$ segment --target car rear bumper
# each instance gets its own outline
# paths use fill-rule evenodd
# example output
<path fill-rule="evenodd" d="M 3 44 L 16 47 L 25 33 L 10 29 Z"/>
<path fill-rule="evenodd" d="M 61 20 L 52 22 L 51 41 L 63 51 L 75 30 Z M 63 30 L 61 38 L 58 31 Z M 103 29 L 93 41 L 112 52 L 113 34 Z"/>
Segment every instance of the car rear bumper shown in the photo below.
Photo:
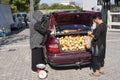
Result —
<path fill-rule="evenodd" d="M 61 54 L 63 53 L 57 54 L 53 54 L 48 56 L 48 63 L 52 65 L 53 66 L 59 67 L 66 66 L 74 66 L 81 65 L 90 64 L 91 60 L 91 54 L 88 52 L 84 52 L 86 53 L 75 53 L 63 54 L 65 53 Z"/>
<path fill-rule="evenodd" d="M 91 62 L 90 60 L 86 61 L 71 63 L 61 64 L 51 63 L 49 64 L 55 67 L 64 67 L 75 66 L 79 66 L 79 67 L 83 65 L 87 65 L 92 63 Z"/>

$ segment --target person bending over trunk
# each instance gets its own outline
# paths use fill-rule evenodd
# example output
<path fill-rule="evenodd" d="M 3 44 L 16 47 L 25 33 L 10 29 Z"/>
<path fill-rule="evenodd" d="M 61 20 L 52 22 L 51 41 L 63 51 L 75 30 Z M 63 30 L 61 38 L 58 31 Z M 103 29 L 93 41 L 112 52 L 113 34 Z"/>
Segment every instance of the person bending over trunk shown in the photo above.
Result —
<path fill-rule="evenodd" d="M 31 63 L 32 71 L 36 71 L 35 72 L 37 71 L 36 65 L 39 64 L 46 64 L 44 58 L 44 52 L 45 44 L 44 39 L 46 35 L 49 35 L 50 31 L 49 32 L 46 28 L 42 27 L 41 26 L 41 21 L 43 14 L 41 11 L 35 11 L 33 14 L 33 18 L 35 18 L 31 21 L 30 26 L 30 45 L 32 54 L 31 55 L 32 60 L 31 61 L 32 65 Z"/>

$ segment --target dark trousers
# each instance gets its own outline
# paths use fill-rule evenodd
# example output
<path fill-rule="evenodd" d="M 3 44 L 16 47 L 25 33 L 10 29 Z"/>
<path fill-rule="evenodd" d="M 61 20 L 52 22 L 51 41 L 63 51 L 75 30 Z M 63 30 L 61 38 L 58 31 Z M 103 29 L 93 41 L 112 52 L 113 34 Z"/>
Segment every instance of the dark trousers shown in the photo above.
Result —
<path fill-rule="evenodd" d="M 92 56 L 92 66 L 94 73 L 95 71 L 100 69 L 100 67 L 104 67 L 104 56 Z"/>
<path fill-rule="evenodd" d="M 36 72 L 37 70 L 36 65 L 42 63 L 40 64 L 45 64 L 45 59 L 44 55 L 43 48 L 35 48 L 33 49 L 32 50 L 32 56 L 31 54 L 32 62 L 32 66 L 31 64 L 32 68 L 33 69 L 31 70 Z"/>

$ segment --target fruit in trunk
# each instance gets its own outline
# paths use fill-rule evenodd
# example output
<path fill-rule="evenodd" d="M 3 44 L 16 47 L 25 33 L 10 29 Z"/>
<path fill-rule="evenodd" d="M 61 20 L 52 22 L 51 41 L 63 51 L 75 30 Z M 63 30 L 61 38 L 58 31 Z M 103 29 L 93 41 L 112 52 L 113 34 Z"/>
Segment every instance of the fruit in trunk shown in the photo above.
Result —
<path fill-rule="evenodd" d="M 70 36 L 58 37 L 57 36 L 58 41 L 59 39 L 60 45 L 63 51 L 74 50 L 84 50 L 86 45 L 86 41 L 88 37 L 89 36 L 85 36 L 75 35 L 77 36 L 73 35 L 75 36 L 71 35 Z"/>

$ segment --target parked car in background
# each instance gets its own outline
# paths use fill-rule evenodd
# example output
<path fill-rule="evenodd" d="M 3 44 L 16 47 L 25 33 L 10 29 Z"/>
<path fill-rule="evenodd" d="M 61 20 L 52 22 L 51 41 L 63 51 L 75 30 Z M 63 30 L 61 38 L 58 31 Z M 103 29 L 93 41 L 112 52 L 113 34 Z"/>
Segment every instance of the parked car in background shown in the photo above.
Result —
<path fill-rule="evenodd" d="M 74 11 L 64 11 L 54 12 L 50 13 L 50 15 L 46 17 L 48 19 L 48 24 L 47 28 L 50 30 L 52 30 L 52 32 L 48 39 L 46 43 L 46 47 L 47 51 L 45 56 L 47 63 L 51 65 L 52 66 L 56 67 L 71 66 L 79 66 L 89 64 L 91 63 L 91 57 L 90 50 L 86 48 L 87 44 L 87 40 L 90 39 L 88 35 L 87 36 L 87 32 L 91 30 L 91 27 L 93 23 L 92 19 L 95 12 L 87 11 L 80 11 L 76 10 Z"/>
<path fill-rule="evenodd" d="M 29 17 L 28 13 L 24 12 L 21 12 L 17 13 L 17 16 L 21 16 L 22 18 L 22 22 L 26 23 L 25 24 L 25 28 L 26 27 L 30 26 L 28 25 L 29 21 Z"/>
<path fill-rule="evenodd" d="M 11 23 L 11 28 L 17 28 L 18 29 L 28 27 L 28 21 L 27 23 L 28 20 L 27 13 L 17 13 L 13 15 L 13 19 L 14 23 L 12 25 Z"/>
<path fill-rule="evenodd" d="M 13 19 L 14 23 L 12 24 L 11 25 L 12 30 L 14 28 L 19 29 L 23 27 L 24 22 L 21 21 L 23 20 L 18 19 L 20 18 L 16 16 L 18 15 L 13 15 Z"/>

